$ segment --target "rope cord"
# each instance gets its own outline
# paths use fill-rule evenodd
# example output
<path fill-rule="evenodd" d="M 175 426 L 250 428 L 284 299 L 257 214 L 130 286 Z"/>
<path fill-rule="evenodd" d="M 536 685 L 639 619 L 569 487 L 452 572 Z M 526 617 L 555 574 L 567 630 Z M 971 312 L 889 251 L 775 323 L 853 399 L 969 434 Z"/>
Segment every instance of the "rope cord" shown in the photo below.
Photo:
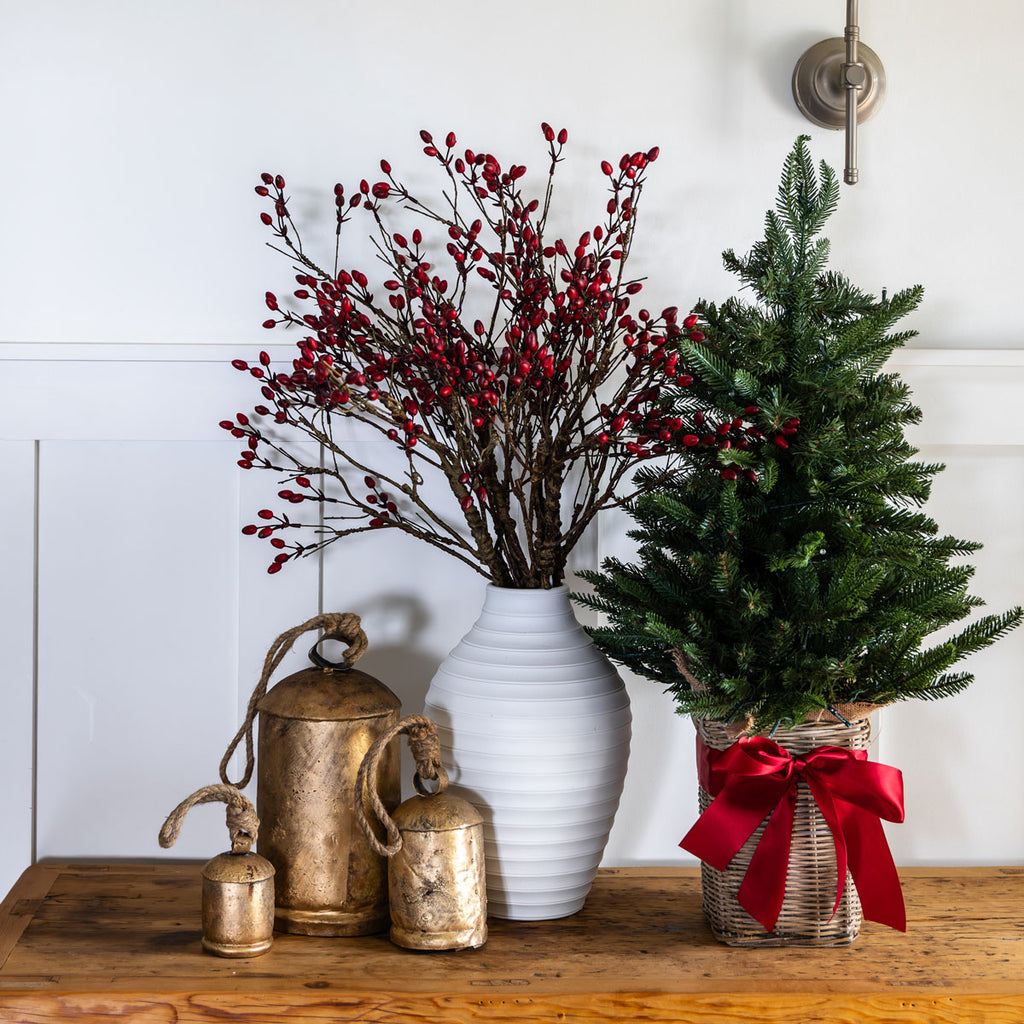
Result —
<path fill-rule="evenodd" d="M 250 782 L 254 768 L 253 729 L 259 703 L 266 694 L 270 678 L 299 636 L 310 630 L 323 629 L 325 639 L 345 640 L 349 645 L 343 656 L 344 669 L 349 669 L 367 650 L 367 638 L 361 627 L 360 617 L 352 613 L 327 613 L 312 618 L 280 635 L 271 646 L 266 656 L 261 676 L 250 698 L 244 722 L 229 745 L 220 763 L 219 774 L 223 783 L 243 788 Z M 246 768 L 240 780 L 233 784 L 227 776 L 228 764 L 243 737 L 245 741 L 246 759 Z"/>
<path fill-rule="evenodd" d="M 234 786 L 222 784 L 212 784 L 199 789 L 184 800 L 169 814 L 160 831 L 158 837 L 161 848 L 168 848 L 175 843 L 187 812 L 197 804 L 220 801 L 226 804 L 226 822 L 231 838 L 232 853 L 248 853 L 258 837 L 259 820 L 250 801 Z"/>
<path fill-rule="evenodd" d="M 356 817 L 371 847 L 382 856 L 389 857 L 401 851 L 403 841 L 399 831 L 380 798 L 375 783 L 380 761 L 389 743 L 399 734 L 408 733 L 410 748 L 415 761 L 418 779 L 438 780 L 438 794 L 447 788 L 448 777 L 440 758 L 440 745 L 434 722 L 422 715 L 410 715 L 399 721 L 375 740 L 362 761 L 356 780 Z M 375 834 L 365 808 L 367 801 L 386 832 L 388 843 L 382 843 Z"/>

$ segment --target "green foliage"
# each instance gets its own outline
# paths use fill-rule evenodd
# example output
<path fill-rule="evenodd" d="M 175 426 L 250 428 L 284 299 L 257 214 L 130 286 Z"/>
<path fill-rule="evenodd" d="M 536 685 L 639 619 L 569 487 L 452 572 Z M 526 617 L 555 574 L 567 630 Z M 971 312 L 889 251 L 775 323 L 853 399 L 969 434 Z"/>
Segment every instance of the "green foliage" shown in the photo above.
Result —
<path fill-rule="evenodd" d="M 827 267 L 830 243 L 818 235 L 839 201 L 835 173 L 823 162 L 816 174 L 803 136 L 785 161 L 776 210 L 767 213 L 764 236 L 744 259 L 727 250 L 723 261 L 754 299 L 697 304 L 702 328 L 679 342 L 682 357 L 696 382 L 673 397 L 674 411 L 714 427 L 743 420 L 744 439 L 737 445 L 692 449 L 695 469 L 648 492 L 631 505 L 638 561 L 606 560 L 600 572 L 583 573 L 595 592 L 578 599 L 606 614 L 609 625 L 591 631 L 599 647 L 632 670 L 667 686 L 683 712 L 725 720 L 750 715 L 760 729 L 799 722 L 810 712 L 850 702 L 886 703 L 905 698 L 931 699 L 959 692 L 973 680 L 971 673 L 947 671 L 958 660 L 986 646 L 1021 622 L 1022 609 L 983 617 L 926 649 L 925 638 L 967 616 L 981 601 L 966 592 L 973 569 L 953 561 L 979 545 L 939 534 L 937 524 L 921 511 L 940 465 L 920 464 L 903 431 L 921 417 L 904 382 L 882 369 L 892 352 L 914 334 L 892 328 L 919 304 L 923 290 L 914 286 L 879 301 Z"/>

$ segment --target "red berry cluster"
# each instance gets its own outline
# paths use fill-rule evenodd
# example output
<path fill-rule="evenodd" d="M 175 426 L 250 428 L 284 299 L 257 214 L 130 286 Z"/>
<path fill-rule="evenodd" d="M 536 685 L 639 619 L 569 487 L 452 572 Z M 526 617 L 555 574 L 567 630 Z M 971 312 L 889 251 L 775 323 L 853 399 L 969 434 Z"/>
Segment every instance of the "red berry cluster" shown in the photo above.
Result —
<path fill-rule="evenodd" d="M 721 453 L 755 451 L 770 442 L 784 451 L 789 448 L 789 438 L 797 434 L 800 421 L 794 417 L 788 418 L 753 404 L 728 412 L 718 409 L 695 409 L 691 400 L 680 401 L 676 392 L 677 403 L 687 408 L 694 429 L 674 437 L 674 443 L 683 447 L 689 454 L 690 466 L 715 471 L 723 480 L 732 481 L 742 478 L 750 483 L 756 483 L 760 477 L 755 469 L 744 464 L 750 460 L 725 458 Z M 683 322 L 689 340 L 699 346 L 708 339 L 698 325 L 698 314 L 690 314 Z"/>
<path fill-rule="evenodd" d="M 753 443 L 761 441 L 764 435 L 760 429 L 747 421 L 758 414 L 759 410 L 757 406 L 748 406 L 741 415 L 714 421 L 713 415 L 700 410 L 694 414 L 694 426 L 701 433 L 686 433 L 681 439 L 684 446 L 691 449 L 708 448 L 714 453 L 732 450 L 749 451 Z M 717 457 L 708 463 L 714 466 L 723 480 L 736 480 L 741 475 L 753 484 L 758 478 L 756 471 L 751 468 L 740 469 L 732 465 L 721 466 Z"/>
<path fill-rule="evenodd" d="M 260 218 L 273 231 L 273 246 L 297 263 L 296 287 L 286 303 L 268 291 L 266 329 L 286 325 L 301 332 L 290 370 L 272 371 L 269 353 L 261 352 L 258 365 L 235 359 L 235 367 L 261 380 L 265 405 L 255 407 L 257 416 L 296 428 L 326 445 L 344 468 L 365 469 L 333 441 L 331 415 L 352 417 L 396 444 L 411 462 L 408 481 L 371 471 L 367 478 L 388 483 L 398 498 L 360 494 L 343 472 L 321 472 L 322 487 L 281 491 L 284 501 L 341 502 L 365 524 L 332 526 L 317 544 L 291 549 L 298 555 L 359 529 L 394 525 L 458 555 L 496 582 L 545 585 L 560 579 L 566 553 L 596 512 L 628 497 L 614 489 L 639 461 L 679 449 L 672 442 L 688 425 L 662 408 L 664 384 L 689 385 L 674 342 L 696 319 L 679 322 L 677 308 L 629 310 L 644 284 L 625 274 L 645 172 L 658 155 L 657 147 L 600 163 L 610 191 L 602 220 L 572 241 L 545 241 L 553 177 L 568 135 L 543 124 L 550 166 L 543 200 L 524 195 L 525 164 L 504 165 L 491 153 L 457 149 L 454 132 L 439 142 L 427 131 L 420 132 L 423 150 L 450 183 L 442 205 L 430 205 L 409 192 L 385 159 L 377 183 L 364 179 L 349 199 L 341 183 L 334 188 L 338 235 L 359 209 L 372 219 L 372 236 L 388 271 L 378 285 L 356 268 L 323 269 L 306 254 L 290 212 L 283 176 L 264 174 L 255 192 L 271 202 Z M 294 480 L 310 476 L 288 450 L 241 414 L 221 425 L 248 441 L 238 465 L 283 470 Z M 414 480 L 425 466 L 444 475 L 472 535 L 424 504 Z M 556 500 L 571 465 L 584 459 L 587 481 L 571 522 L 561 525 Z M 394 213 L 419 217 L 425 229 L 395 230 Z M 537 565 L 537 551 L 552 552 L 551 530 L 557 531 L 554 561 Z M 293 525 L 282 518 L 271 530 Z M 435 264 L 445 254 L 448 271 Z"/>

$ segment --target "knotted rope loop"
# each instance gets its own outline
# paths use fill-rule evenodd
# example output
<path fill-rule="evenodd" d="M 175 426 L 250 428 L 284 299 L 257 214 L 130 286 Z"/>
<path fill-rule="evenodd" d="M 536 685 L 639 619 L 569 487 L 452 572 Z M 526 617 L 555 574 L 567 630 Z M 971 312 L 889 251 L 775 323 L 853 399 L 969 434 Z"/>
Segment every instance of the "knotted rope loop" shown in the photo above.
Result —
<path fill-rule="evenodd" d="M 424 779 L 440 779 L 442 776 L 447 784 L 447 776 L 440 755 L 440 743 L 434 723 L 424 716 L 412 715 L 402 720 L 409 725 L 405 730 L 408 734 L 410 750 L 415 761 L 418 775 Z"/>
<path fill-rule="evenodd" d="M 258 704 L 266 694 L 269 680 L 298 637 L 311 630 L 324 630 L 324 639 L 337 639 L 350 643 L 343 656 L 343 667 L 348 670 L 367 650 L 367 638 L 361 627 L 360 617 L 352 613 L 326 613 L 312 618 L 280 635 L 272 644 L 265 659 L 261 676 L 250 698 L 244 722 L 229 745 L 219 767 L 220 777 L 223 783 L 243 788 L 250 782 L 254 767 L 253 726 L 258 710 Z M 240 780 L 232 784 L 227 775 L 227 766 L 237 747 L 244 737 L 246 756 L 246 768 Z"/>
<path fill-rule="evenodd" d="M 381 856 L 389 857 L 401 851 L 403 842 L 400 832 L 381 801 L 376 788 L 376 779 L 380 761 L 389 743 L 398 735 L 404 733 L 409 736 L 410 748 L 416 763 L 417 778 L 437 780 L 437 793 L 444 792 L 448 783 L 448 777 L 440 757 L 440 745 L 434 723 L 424 715 L 410 715 L 400 720 L 375 740 L 361 763 L 356 782 L 356 816 L 371 847 Z M 387 835 L 387 844 L 380 842 L 366 813 L 365 803 L 370 804 L 376 818 L 383 826 Z M 427 795 L 417 784 L 417 790 L 423 795 Z"/>
<path fill-rule="evenodd" d="M 168 848 L 175 843 L 187 812 L 197 804 L 220 801 L 226 804 L 226 821 L 230 836 L 232 853 L 248 853 L 258 837 L 259 822 L 252 804 L 236 787 L 224 784 L 214 784 L 199 789 L 184 800 L 169 814 L 160 831 L 158 838 L 161 848 Z"/>

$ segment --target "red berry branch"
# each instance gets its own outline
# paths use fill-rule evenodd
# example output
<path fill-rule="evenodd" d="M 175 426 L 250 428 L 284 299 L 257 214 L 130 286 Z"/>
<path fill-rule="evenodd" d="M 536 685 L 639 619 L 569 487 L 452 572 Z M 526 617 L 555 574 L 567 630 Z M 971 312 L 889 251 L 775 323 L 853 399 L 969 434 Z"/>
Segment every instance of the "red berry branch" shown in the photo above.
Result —
<path fill-rule="evenodd" d="M 567 555 L 599 511 L 629 500 L 637 491 L 622 483 L 640 463 L 653 458 L 668 465 L 700 429 L 663 409 L 663 388 L 690 385 L 674 343 L 681 333 L 676 306 L 655 313 L 630 307 L 644 285 L 625 272 L 647 167 L 659 156 L 657 148 L 600 164 L 610 193 L 601 220 L 574 240 L 546 238 L 555 174 L 568 134 L 544 124 L 549 164 L 543 199 L 529 198 L 521 190 L 527 167 L 468 149 L 458 152 L 453 132 L 441 141 L 422 131 L 423 153 L 437 165 L 444 182 L 439 203 L 414 196 L 383 159 L 380 181 L 363 180 L 353 193 L 335 185 L 335 265 L 325 270 L 307 255 L 291 213 L 284 178 L 265 173 L 255 191 L 270 203 L 260 218 L 274 235 L 270 245 L 293 261 L 296 286 L 287 301 L 268 291 L 266 328 L 294 327 L 301 333 L 291 370 L 275 371 L 265 351 L 255 365 L 236 359 L 233 365 L 260 380 L 264 404 L 221 425 L 245 443 L 238 464 L 283 472 L 281 499 L 290 504 L 318 502 L 323 514 L 304 524 L 266 509 L 243 532 L 269 539 L 278 551 L 269 571 L 351 533 L 396 528 L 449 552 L 500 586 L 550 587 L 563 581 Z M 365 272 L 341 265 L 342 235 L 354 217 L 367 219 L 384 275 L 374 284 Z M 400 452 L 399 470 L 367 466 L 337 428 L 341 418 L 357 422 Z M 307 466 L 281 436 L 284 426 L 322 445 L 321 465 Z M 420 225 L 396 230 L 399 213 Z M 427 486 L 435 478 L 445 483 L 441 497 Z M 304 529 L 314 537 L 307 542 L 291 539 Z"/>

